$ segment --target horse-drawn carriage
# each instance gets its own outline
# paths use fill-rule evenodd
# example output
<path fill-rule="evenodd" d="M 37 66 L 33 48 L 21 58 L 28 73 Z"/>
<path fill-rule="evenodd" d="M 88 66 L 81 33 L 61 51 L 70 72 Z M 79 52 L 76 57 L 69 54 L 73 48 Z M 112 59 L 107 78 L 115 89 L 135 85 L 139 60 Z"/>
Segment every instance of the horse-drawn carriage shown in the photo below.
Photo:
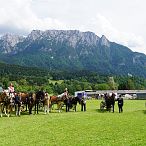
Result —
<path fill-rule="evenodd" d="M 107 111 L 111 111 L 112 108 L 114 113 L 114 110 L 115 100 L 116 94 L 114 93 L 107 93 L 103 95 L 103 99 L 100 104 L 100 109 L 102 112 L 105 108 Z"/>
<path fill-rule="evenodd" d="M 101 101 L 100 104 L 100 110 L 102 110 L 106 109 L 106 102 L 105 101 Z"/>

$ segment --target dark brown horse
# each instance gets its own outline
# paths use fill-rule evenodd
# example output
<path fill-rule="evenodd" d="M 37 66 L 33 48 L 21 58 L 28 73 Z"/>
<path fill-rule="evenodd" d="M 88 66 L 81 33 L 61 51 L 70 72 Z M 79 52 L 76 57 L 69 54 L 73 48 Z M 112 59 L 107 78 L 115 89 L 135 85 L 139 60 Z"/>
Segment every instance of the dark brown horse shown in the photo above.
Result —
<path fill-rule="evenodd" d="M 76 113 L 76 109 L 77 103 L 81 104 L 81 98 L 72 96 L 69 96 L 67 100 L 66 98 L 65 102 L 68 102 L 65 104 L 68 104 L 68 109 L 66 109 L 66 111 L 70 111 L 68 110 L 73 109 Z"/>
<path fill-rule="evenodd" d="M 35 113 L 37 113 L 38 115 L 39 108 L 42 103 L 43 105 L 43 100 L 44 102 L 45 95 L 44 91 L 40 90 L 36 92 L 35 95 L 35 102 L 34 100 L 35 104 Z"/>
<path fill-rule="evenodd" d="M 30 93 L 28 99 L 27 100 L 29 112 L 29 114 L 32 114 L 32 109 L 34 105 L 35 107 L 36 95 L 35 93 Z"/>
<path fill-rule="evenodd" d="M 108 112 L 109 111 L 110 113 L 112 107 L 113 110 L 113 114 L 114 113 L 114 109 L 115 101 L 116 94 L 114 93 L 108 93 L 105 97 L 106 108 Z"/>

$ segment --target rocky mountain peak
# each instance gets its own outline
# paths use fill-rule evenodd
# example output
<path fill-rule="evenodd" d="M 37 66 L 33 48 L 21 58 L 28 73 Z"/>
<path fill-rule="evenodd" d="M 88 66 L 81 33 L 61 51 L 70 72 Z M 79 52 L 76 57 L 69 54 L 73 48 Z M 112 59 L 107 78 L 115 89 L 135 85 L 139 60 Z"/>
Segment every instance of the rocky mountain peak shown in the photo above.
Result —
<path fill-rule="evenodd" d="M 95 33 L 91 32 L 82 32 L 78 30 L 48 30 L 43 33 L 43 37 L 48 38 L 48 39 L 51 38 L 55 39 L 58 42 L 62 42 L 60 43 L 67 42 L 68 45 L 73 47 L 74 48 L 75 48 L 77 44 L 85 44 L 87 46 L 97 45 L 97 44 L 99 40 L 99 38 Z"/>
<path fill-rule="evenodd" d="M 102 37 L 101 36 L 99 43 L 100 41 L 101 46 L 105 46 L 110 47 L 110 42 L 103 34 Z"/>
<path fill-rule="evenodd" d="M 10 34 L 7 34 L 3 35 L 0 39 L 0 49 L 1 53 L 7 54 L 8 53 L 13 53 L 13 50 L 15 53 L 15 45 L 17 45 L 17 43 L 22 42 L 23 42 L 24 38 L 24 37 L 16 35 Z"/>
<path fill-rule="evenodd" d="M 85 42 L 86 40 L 86 43 L 90 45 L 90 46 L 97 45 L 99 41 L 100 38 L 94 33 L 92 32 L 86 31 L 88 32 L 83 32 L 83 34 L 82 38 Z"/>
<path fill-rule="evenodd" d="M 29 34 L 27 38 L 33 40 L 33 41 L 40 37 L 43 33 L 43 31 L 39 30 L 32 30 L 30 34 Z"/>
<path fill-rule="evenodd" d="M 5 45 L 9 45 L 9 46 L 13 47 L 19 42 L 24 40 L 24 37 L 17 35 L 10 34 L 6 33 L 8 34 L 3 35 L 0 39 Z"/>

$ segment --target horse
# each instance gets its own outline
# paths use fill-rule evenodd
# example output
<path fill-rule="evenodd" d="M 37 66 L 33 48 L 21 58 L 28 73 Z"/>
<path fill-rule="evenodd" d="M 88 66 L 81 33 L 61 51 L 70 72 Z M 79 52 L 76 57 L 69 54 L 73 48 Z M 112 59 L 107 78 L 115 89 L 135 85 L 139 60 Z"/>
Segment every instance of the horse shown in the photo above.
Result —
<path fill-rule="evenodd" d="M 39 108 L 41 103 L 43 103 L 45 95 L 43 91 L 39 91 L 35 93 L 20 93 L 20 95 L 22 103 L 26 105 L 26 112 L 28 107 L 29 113 L 30 114 L 32 114 L 32 109 L 34 105 L 35 108 L 34 109 L 35 115 L 37 113 L 38 115 Z"/>
<path fill-rule="evenodd" d="M 20 114 L 23 110 L 24 112 L 24 107 L 23 103 L 24 105 L 22 98 L 21 97 L 21 93 L 15 93 L 15 108 L 16 116 L 20 116 Z M 23 97 L 23 99 L 24 99 L 24 98 Z"/>
<path fill-rule="evenodd" d="M 69 97 L 65 99 L 64 102 L 66 106 L 66 112 L 67 112 L 71 109 L 73 109 L 76 113 L 76 109 L 77 103 L 81 104 L 81 99 L 79 97 L 69 96 L 67 96 Z"/>
<path fill-rule="evenodd" d="M 112 107 L 113 110 L 113 114 L 114 113 L 114 109 L 115 101 L 116 94 L 114 93 L 109 93 L 105 95 L 105 100 L 107 112 L 108 110 L 110 113 Z"/>
<path fill-rule="evenodd" d="M 27 112 L 28 105 L 28 101 L 29 95 L 30 93 L 19 92 L 18 94 L 19 94 L 22 104 L 23 105 L 25 105 L 25 109 Z"/>
<path fill-rule="evenodd" d="M 34 93 L 29 93 L 29 96 L 27 100 L 29 112 L 30 116 L 32 113 L 32 109 L 34 105 L 35 107 L 36 98 L 36 94 Z"/>
<path fill-rule="evenodd" d="M 11 114 L 13 110 L 14 105 L 14 101 L 15 93 L 9 93 L 8 90 L 4 90 L 5 98 L 4 99 L 4 103 L 3 101 L 4 105 L 3 104 L 5 115 L 9 116 L 7 117 L 11 116 Z"/>
<path fill-rule="evenodd" d="M 45 115 L 47 113 L 49 113 L 50 109 L 49 110 L 50 104 L 50 97 L 48 93 L 45 93 L 45 96 L 43 100 L 44 111 Z"/>
<path fill-rule="evenodd" d="M 37 115 L 38 113 L 39 107 L 41 103 L 43 103 L 45 97 L 45 93 L 43 91 L 39 90 L 39 91 L 35 93 L 35 98 L 34 102 L 35 106 L 35 114 L 37 111 Z"/>
<path fill-rule="evenodd" d="M 2 92 L 1 94 L 0 92 L 0 110 L 1 118 L 3 116 L 4 106 L 5 99 L 7 96 L 6 92 Z"/>
<path fill-rule="evenodd" d="M 54 96 L 50 96 L 50 113 L 51 111 L 52 107 L 54 104 L 58 104 L 57 105 L 58 112 L 61 112 L 63 105 L 64 107 L 64 102 L 65 98 L 64 94 L 62 94 L 58 96 L 52 95 Z"/>
<path fill-rule="evenodd" d="M 35 104 L 36 98 L 36 94 L 31 92 L 29 93 L 20 92 L 18 93 L 20 97 L 21 106 L 21 108 L 22 106 L 24 111 L 24 106 L 22 105 L 25 105 L 26 106 L 25 111 L 27 111 L 28 110 L 30 115 L 31 113 L 32 115 L 32 109 Z"/>

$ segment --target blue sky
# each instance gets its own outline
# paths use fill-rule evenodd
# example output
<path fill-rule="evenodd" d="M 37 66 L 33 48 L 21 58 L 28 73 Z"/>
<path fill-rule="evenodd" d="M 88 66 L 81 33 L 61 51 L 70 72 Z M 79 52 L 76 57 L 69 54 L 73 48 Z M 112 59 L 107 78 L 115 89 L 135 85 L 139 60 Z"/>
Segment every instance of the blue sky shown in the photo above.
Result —
<path fill-rule="evenodd" d="M 104 35 L 110 40 L 127 46 L 134 51 L 146 53 L 146 28 L 145 30 L 146 22 L 146 10 L 145 8 L 146 4 L 146 0 L 0 0 L 0 35 L 7 33 L 13 33 L 17 34 L 26 35 L 32 31 L 30 30 L 37 29 L 43 30 L 54 29 L 74 29 L 82 31 L 91 31 L 95 33 L 100 37 Z"/>

